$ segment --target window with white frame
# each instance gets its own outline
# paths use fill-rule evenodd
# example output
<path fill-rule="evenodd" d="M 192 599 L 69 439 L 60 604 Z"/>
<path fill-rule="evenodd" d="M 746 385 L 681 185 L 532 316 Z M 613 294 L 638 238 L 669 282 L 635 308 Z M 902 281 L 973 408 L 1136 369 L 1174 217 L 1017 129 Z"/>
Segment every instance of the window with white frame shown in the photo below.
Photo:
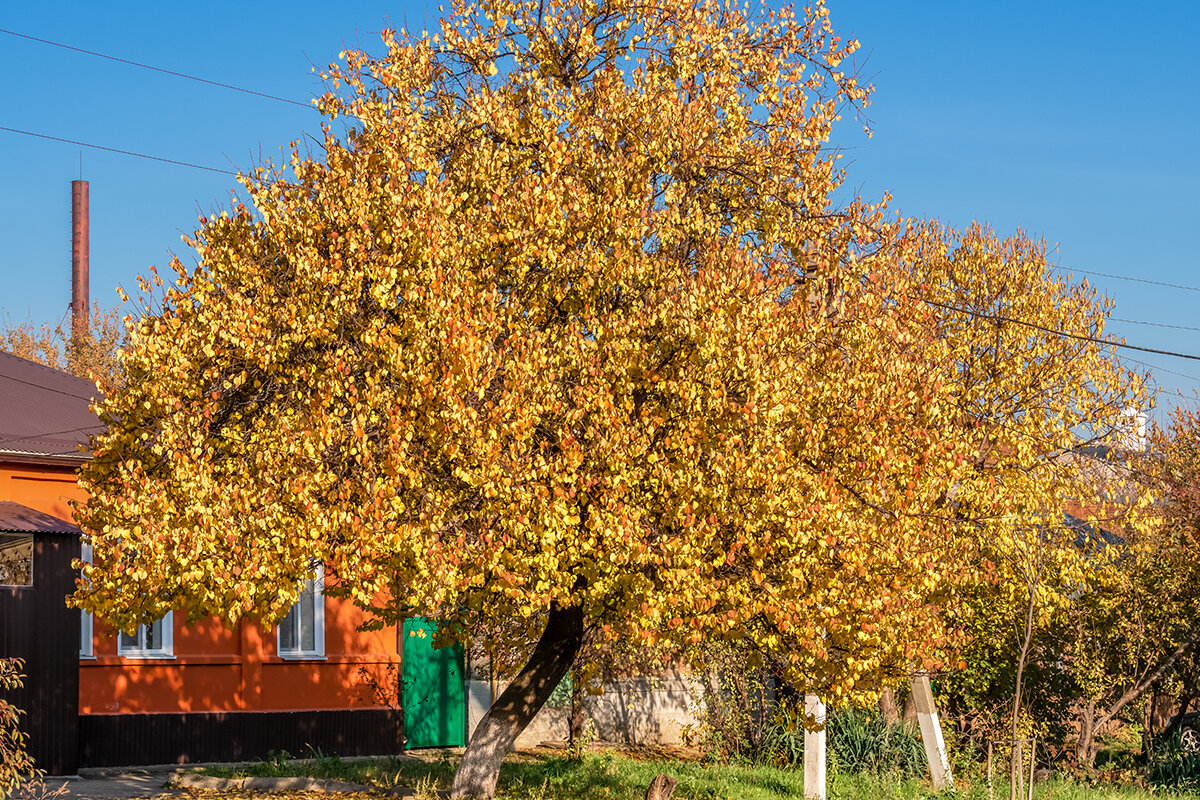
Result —
<path fill-rule="evenodd" d="M 165 616 L 149 624 L 139 626 L 133 634 L 120 632 L 118 638 L 118 655 L 129 657 L 160 658 L 173 656 L 173 635 L 172 612 L 168 612 Z"/>
<path fill-rule="evenodd" d="M 278 653 L 285 658 L 323 658 L 325 654 L 324 627 L 323 566 L 318 565 L 313 576 L 300 582 L 298 599 L 278 626 Z"/>
<path fill-rule="evenodd" d="M 93 657 L 93 617 L 91 613 L 81 610 L 80 615 L 80 657 Z M 86 563 L 92 563 L 92 546 L 82 542 L 80 560 Z"/>

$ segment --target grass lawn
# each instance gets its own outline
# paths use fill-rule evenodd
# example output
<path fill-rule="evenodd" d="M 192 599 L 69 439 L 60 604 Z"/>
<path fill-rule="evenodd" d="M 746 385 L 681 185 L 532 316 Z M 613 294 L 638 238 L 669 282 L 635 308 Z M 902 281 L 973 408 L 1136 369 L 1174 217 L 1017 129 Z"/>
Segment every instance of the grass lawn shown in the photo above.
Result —
<path fill-rule="evenodd" d="M 662 771 L 680 780 L 674 797 L 683 800 L 772 800 L 804 797 L 802 772 L 764 766 L 710 763 L 664 758 L 643 758 L 606 751 L 586 754 L 581 760 L 571 760 L 559 754 L 514 754 L 505 760 L 496 796 L 505 800 L 641 800 L 652 778 Z M 223 777 L 246 776 L 307 776 L 350 781 L 384 789 L 400 786 L 420 788 L 420 795 L 433 798 L 437 791 L 448 789 L 456 761 L 450 756 L 427 758 L 392 758 L 367 761 L 345 761 L 329 756 L 300 762 L 278 759 L 242 768 L 207 768 L 202 773 Z M 987 786 L 980 780 L 954 793 L 936 793 L 921 781 L 890 778 L 886 776 L 837 774 L 830 777 L 828 789 L 830 800 L 917 800 L 921 798 L 988 800 Z M 1088 786 L 1057 780 L 1036 785 L 1035 796 L 1038 800 L 1148 800 L 1165 796 L 1133 787 Z M 995 786 L 995 800 L 1008 800 L 1007 785 Z"/>

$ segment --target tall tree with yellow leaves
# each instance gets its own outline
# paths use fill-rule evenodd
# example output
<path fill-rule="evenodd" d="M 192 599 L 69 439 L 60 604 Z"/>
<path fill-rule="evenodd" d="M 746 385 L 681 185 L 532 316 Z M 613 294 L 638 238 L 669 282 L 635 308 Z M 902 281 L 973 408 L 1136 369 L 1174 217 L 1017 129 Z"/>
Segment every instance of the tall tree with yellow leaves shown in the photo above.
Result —
<path fill-rule="evenodd" d="M 954 355 L 918 294 L 919 280 L 879 255 L 892 236 L 879 208 L 830 202 L 843 177 L 826 143 L 838 114 L 866 101 L 867 90 L 840 66 L 858 45 L 835 37 L 825 7 L 754 11 L 716 0 L 687 4 L 493 0 L 456 3 L 439 36 L 386 32 L 382 57 L 350 52 L 326 73 L 335 90 L 318 103 L 327 117 L 349 122 L 344 141 L 327 128 L 321 160 L 291 154 L 290 175 L 264 168 L 243 179 L 253 205 L 204 220 L 193 241 L 200 263 L 171 285 L 152 275 L 142 290 L 154 296 L 121 359 L 126 385 L 101 405 L 108 429 L 81 478 L 92 499 L 75 513 L 95 548 L 77 600 L 126 628 L 174 609 L 196 616 L 281 618 L 295 599 L 298 581 L 324 562 L 328 589 L 391 621 L 415 612 L 437 618 L 444 639 L 519 620 L 536 644 L 528 662 L 479 724 L 454 779 L 453 796 L 491 797 L 502 757 L 569 668 L 589 630 L 605 639 L 681 646 L 735 639 L 776 656 L 787 681 L 836 703 L 871 692 L 882 674 L 901 671 L 947 638 L 941 610 L 964 566 L 946 499 L 964 463 L 942 365 Z"/>

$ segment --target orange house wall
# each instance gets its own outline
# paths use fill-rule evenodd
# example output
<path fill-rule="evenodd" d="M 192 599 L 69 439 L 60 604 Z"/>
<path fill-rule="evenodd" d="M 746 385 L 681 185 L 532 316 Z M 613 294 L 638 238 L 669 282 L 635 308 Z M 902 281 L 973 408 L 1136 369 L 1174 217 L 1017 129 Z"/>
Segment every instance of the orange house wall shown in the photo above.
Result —
<path fill-rule="evenodd" d="M 351 604 L 328 596 L 324 601 L 326 658 L 306 660 L 279 657 L 276 632 L 251 621 L 231 630 L 214 617 L 186 626 L 183 613 L 173 614 L 173 658 L 137 659 L 118 656 L 115 631 L 98 619 L 93 624 L 93 655 L 80 660 L 80 713 L 110 713 L 254 710 L 271 711 L 334 708 L 365 708 L 397 705 L 398 639 L 395 626 L 376 631 L 358 631 L 366 615 Z M 75 481 L 74 468 L 0 462 L 0 500 L 9 500 L 63 519 L 72 519 L 69 501 L 87 499 Z"/>

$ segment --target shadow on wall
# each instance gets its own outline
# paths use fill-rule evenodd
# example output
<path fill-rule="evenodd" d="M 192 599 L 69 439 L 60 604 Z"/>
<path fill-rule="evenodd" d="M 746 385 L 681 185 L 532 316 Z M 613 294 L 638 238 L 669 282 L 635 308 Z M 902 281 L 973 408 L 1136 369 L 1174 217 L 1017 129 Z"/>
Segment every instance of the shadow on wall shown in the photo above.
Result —
<path fill-rule="evenodd" d="M 230 630 L 214 617 L 185 625 L 183 613 L 174 614 L 172 652 L 169 656 L 138 658 L 119 654 L 116 631 L 99 620 L 94 621 L 93 658 L 80 658 L 80 711 L 86 714 L 263 711 L 351 708 L 398 708 L 398 666 L 395 630 L 358 631 L 363 613 L 346 603 L 326 597 L 326 644 L 324 657 L 285 659 L 278 655 L 276 630 L 247 621 Z"/>

